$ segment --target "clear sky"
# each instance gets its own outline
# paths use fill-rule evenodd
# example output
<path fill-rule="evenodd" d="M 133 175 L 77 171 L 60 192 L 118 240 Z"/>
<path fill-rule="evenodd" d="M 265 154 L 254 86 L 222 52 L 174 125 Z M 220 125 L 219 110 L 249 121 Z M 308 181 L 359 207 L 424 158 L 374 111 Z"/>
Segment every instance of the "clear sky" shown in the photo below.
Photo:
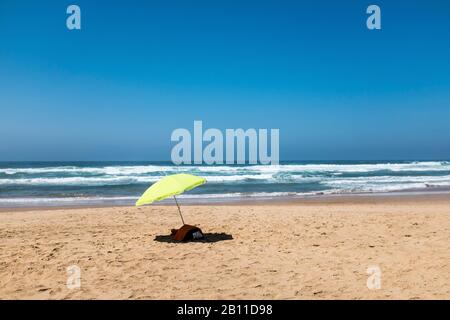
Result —
<path fill-rule="evenodd" d="M 280 128 L 280 157 L 285 160 L 378 159 L 450 159 L 450 1 L 392 1 L 321 1 L 219 1 L 169 1 L 96 1 L 88 0 L 60 1 L 42 0 L 38 1 L 0 0 L 0 160 L 169 160 L 171 148 L 170 135 L 175 128 L 192 128 L 194 120 L 203 120 L 204 126 L 218 128 Z M 371 31 L 366 28 L 366 7 L 371 4 L 380 5 L 382 14 L 382 30 Z M 82 30 L 69 31 L 66 27 L 66 9 L 72 3 L 81 7 Z"/>

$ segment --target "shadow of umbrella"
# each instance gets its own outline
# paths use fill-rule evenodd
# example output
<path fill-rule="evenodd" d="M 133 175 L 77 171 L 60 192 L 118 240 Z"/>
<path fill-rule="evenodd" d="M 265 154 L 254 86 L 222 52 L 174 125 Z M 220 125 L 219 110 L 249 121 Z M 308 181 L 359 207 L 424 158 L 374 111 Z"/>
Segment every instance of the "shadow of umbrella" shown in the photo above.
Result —
<path fill-rule="evenodd" d="M 197 240 L 185 241 L 181 242 L 173 240 L 173 238 L 169 235 L 159 235 L 155 236 L 154 241 L 160 242 L 171 243 L 183 243 L 192 242 L 209 243 L 213 243 L 221 241 L 232 240 L 234 240 L 233 239 L 232 235 L 224 233 L 205 233 L 204 236 L 206 238 Z"/>

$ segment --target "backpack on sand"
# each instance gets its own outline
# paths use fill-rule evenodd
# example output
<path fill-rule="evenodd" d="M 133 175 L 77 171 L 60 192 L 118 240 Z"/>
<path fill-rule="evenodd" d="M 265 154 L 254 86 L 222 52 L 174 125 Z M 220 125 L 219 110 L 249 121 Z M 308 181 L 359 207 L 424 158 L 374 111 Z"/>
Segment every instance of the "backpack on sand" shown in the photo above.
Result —
<path fill-rule="evenodd" d="M 171 232 L 171 236 L 173 240 L 178 241 L 182 241 L 199 240 L 204 239 L 204 235 L 201 230 L 200 228 L 193 226 L 184 224 L 180 229 L 172 229 Z"/>

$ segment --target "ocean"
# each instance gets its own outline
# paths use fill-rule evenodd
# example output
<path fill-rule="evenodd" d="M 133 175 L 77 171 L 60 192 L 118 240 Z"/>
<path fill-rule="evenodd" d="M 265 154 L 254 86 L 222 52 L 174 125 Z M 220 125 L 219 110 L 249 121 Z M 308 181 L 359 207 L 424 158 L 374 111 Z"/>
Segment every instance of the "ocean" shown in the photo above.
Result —
<path fill-rule="evenodd" d="M 179 196 L 180 202 L 231 201 L 246 199 L 263 199 L 281 197 L 305 197 L 327 195 L 405 192 L 409 191 L 422 192 L 450 190 L 450 161 L 351 161 L 315 162 L 293 161 L 274 166 L 262 165 L 176 166 L 169 162 L 0 162 L 0 207 L 84 205 L 132 205 L 143 192 L 153 183 L 165 175 L 180 173 L 190 173 L 207 178 L 206 184 Z"/>

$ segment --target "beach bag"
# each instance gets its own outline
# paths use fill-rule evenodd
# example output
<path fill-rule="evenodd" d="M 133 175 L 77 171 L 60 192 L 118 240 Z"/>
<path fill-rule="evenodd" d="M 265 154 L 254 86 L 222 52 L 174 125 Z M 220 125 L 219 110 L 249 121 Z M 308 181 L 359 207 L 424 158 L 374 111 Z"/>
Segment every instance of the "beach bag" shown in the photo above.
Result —
<path fill-rule="evenodd" d="M 199 240 L 204 239 L 204 235 L 201 230 L 200 228 L 194 226 L 188 225 L 184 225 L 179 229 L 172 229 L 171 232 L 171 236 L 173 240 L 178 241 L 184 241 Z"/>

